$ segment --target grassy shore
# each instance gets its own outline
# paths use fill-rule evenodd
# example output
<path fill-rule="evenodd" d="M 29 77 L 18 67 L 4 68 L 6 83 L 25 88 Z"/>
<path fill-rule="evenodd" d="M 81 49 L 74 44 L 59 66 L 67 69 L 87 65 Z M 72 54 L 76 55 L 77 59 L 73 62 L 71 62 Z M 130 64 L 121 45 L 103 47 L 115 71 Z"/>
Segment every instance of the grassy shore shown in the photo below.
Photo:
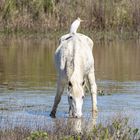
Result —
<path fill-rule="evenodd" d="M 71 23 L 75 18 L 79 16 L 81 18 L 87 20 L 81 26 L 81 32 L 90 34 L 94 35 L 98 39 L 103 39 L 107 36 L 112 39 L 117 35 L 117 37 L 128 38 L 138 38 L 140 34 L 140 1 L 138 0 L 84 0 L 86 1 L 80 0 L 75 0 L 73 1 L 69 0 L 65 1 L 57 0 L 20 0 L 22 1 L 16 0 L 0 0 L 0 34 L 13 35 L 31 35 L 38 34 L 45 35 L 49 36 L 50 33 L 56 34 L 61 32 L 63 33 L 69 31 L 69 27 Z"/>
<path fill-rule="evenodd" d="M 86 125 L 81 129 L 82 130 L 77 132 L 74 128 L 73 126 L 74 120 L 70 119 L 72 120 L 66 121 L 65 119 L 60 121 L 61 120 L 55 120 L 56 126 L 51 128 L 48 126 L 42 127 L 44 128 L 39 127 L 35 130 L 34 131 L 31 129 L 26 127 L 22 127 L 22 126 L 12 128 L 1 130 L 0 131 L 0 139 L 3 140 L 118 140 L 140 140 L 140 135 L 139 130 L 140 129 L 131 127 L 128 122 L 128 119 L 124 117 L 122 118 L 117 118 L 119 117 L 115 118 L 109 123 L 103 125 L 101 124 L 95 125 L 91 128 L 85 127 L 88 125 Z M 87 123 L 91 125 L 91 122 L 89 122 Z"/>

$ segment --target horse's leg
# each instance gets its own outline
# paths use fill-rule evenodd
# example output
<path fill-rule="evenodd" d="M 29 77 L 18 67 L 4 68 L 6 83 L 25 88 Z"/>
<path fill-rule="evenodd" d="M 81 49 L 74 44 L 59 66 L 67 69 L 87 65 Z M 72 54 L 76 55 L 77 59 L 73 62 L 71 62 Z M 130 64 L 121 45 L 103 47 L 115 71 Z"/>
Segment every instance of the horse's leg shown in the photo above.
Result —
<path fill-rule="evenodd" d="M 95 80 L 95 78 L 94 67 L 92 68 L 91 69 L 88 75 L 88 78 L 90 86 L 91 93 L 92 105 L 92 110 L 93 112 L 97 112 L 98 111 L 97 108 L 97 86 Z"/>
<path fill-rule="evenodd" d="M 63 93 L 65 85 L 65 83 L 64 79 L 60 78 L 59 78 L 57 82 L 57 90 L 54 102 L 52 110 L 50 114 L 51 117 L 54 118 L 55 118 L 56 111 L 59 103 L 61 99 L 61 96 Z"/>

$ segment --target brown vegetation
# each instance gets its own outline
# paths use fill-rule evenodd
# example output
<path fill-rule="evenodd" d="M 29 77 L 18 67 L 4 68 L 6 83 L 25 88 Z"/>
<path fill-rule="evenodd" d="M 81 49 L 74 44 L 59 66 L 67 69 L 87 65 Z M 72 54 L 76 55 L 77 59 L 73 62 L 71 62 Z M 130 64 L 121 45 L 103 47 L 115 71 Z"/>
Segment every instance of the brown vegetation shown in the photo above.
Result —
<path fill-rule="evenodd" d="M 138 140 L 140 139 L 139 130 L 140 129 L 130 127 L 128 124 L 128 119 L 126 118 L 114 118 L 111 123 L 105 125 L 99 124 L 90 129 L 90 130 L 85 127 L 83 128 L 81 132 L 78 132 L 74 131 L 73 126 L 69 121 L 63 120 L 56 120 L 56 126 L 51 129 L 47 126 L 44 128 L 39 127 L 36 131 L 35 129 L 34 131 L 29 128 L 24 127 L 20 126 L 19 127 L 11 128 L 3 130 L 0 130 L 0 139 L 3 140 Z"/>
<path fill-rule="evenodd" d="M 0 0 L 0 31 L 9 33 L 10 32 L 22 32 L 24 33 L 29 32 L 33 32 L 46 33 L 50 31 L 59 31 L 68 30 L 71 22 L 78 16 L 88 21 L 82 25 L 82 31 L 102 31 L 109 32 L 107 31 L 121 32 L 126 31 L 131 32 L 135 32 L 140 33 L 140 0 L 64 0 L 66 1 L 60 0 L 4 0 Z"/>

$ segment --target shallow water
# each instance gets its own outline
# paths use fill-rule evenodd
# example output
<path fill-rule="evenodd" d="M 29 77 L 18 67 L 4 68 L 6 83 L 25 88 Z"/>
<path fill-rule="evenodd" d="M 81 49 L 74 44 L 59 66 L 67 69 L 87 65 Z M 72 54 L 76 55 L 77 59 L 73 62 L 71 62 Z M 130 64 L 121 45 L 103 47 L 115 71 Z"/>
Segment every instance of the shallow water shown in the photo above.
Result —
<path fill-rule="evenodd" d="M 43 126 L 45 124 L 52 124 L 53 120 L 49 116 L 50 111 L 52 106 L 56 90 L 56 72 L 54 67 L 54 63 L 53 56 L 58 43 L 57 40 L 41 39 L 14 39 L 7 38 L 0 40 L 0 127 L 3 128 L 9 127 L 10 124 L 13 127 L 19 125 L 31 127 Z M 105 96 L 98 96 L 98 104 L 99 112 L 95 122 L 99 123 L 100 122 L 105 123 L 112 117 L 115 115 L 124 115 L 129 117 L 133 125 L 134 125 L 140 128 L 140 44 L 139 40 L 130 40 L 128 41 L 121 41 L 105 42 L 95 43 L 93 51 L 95 60 L 96 78 L 97 84 L 99 89 L 104 91 Z M 59 106 L 57 114 L 57 118 L 68 118 L 68 105 L 66 93 L 63 94 L 62 100 Z M 87 94 L 84 101 L 83 110 L 84 118 L 90 118 L 91 114 L 91 103 L 90 96 L 91 95 Z"/>

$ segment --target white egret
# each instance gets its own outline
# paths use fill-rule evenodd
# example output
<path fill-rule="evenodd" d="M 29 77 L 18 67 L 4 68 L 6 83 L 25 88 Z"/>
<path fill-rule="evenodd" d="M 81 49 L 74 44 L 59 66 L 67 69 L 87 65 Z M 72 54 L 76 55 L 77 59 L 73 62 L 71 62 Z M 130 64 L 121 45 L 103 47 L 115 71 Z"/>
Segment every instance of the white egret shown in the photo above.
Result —
<path fill-rule="evenodd" d="M 70 34 L 76 34 L 78 28 L 80 24 L 80 22 L 84 21 L 82 20 L 78 17 L 71 25 L 70 30 Z"/>
<path fill-rule="evenodd" d="M 72 38 L 72 35 L 76 34 L 78 28 L 80 24 L 80 22 L 83 22 L 85 20 L 81 20 L 79 17 L 75 20 L 74 21 L 71 25 L 70 29 L 70 33 L 62 36 L 59 40 L 59 44 L 61 44 L 61 42 L 62 42 L 71 38 Z"/>

